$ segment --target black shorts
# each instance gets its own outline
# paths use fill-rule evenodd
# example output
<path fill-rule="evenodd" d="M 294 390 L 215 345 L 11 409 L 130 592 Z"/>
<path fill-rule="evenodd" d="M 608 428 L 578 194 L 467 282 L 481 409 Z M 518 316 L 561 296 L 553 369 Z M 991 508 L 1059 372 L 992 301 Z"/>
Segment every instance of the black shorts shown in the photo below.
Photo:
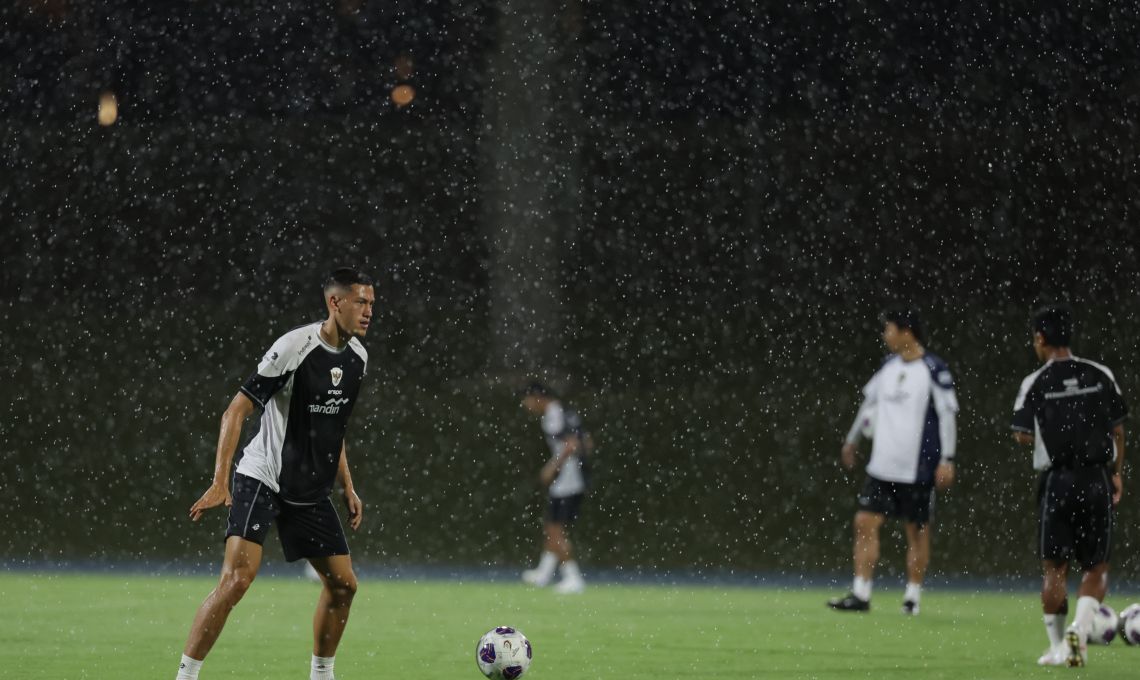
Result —
<path fill-rule="evenodd" d="M 584 494 L 575 494 L 567 497 L 550 497 L 547 512 L 545 518 L 547 522 L 559 523 L 568 526 L 573 524 L 578 518 L 581 504 Z"/>
<path fill-rule="evenodd" d="M 1108 468 L 1099 466 L 1072 469 L 1049 469 L 1041 475 L 1038 493 L 1039 515 L 1038 550 L 1041 559 L 1063 563 L 1075 559 L 1085 569 L 1110 560 L 1111 540 L 1114 525 L 1113 488 Z"/>
<path fill-rule="evenodd" d="M 270 527 L 276 522 L 285 558 L 289 563 L 302 558 L 324 557 L 349 554 L 346 537 L 338 515 L 331 499 L 327 498 L 313 505 L 290 505 L 261 481 L 241 474 L 235 474 L 226 538 L 235 535 L 263 546 Z"/>
<path fill-rule="evenodd" d="M 932 518 L 935 501 L 933 484 L 913 484 L 884 481 L 868 476 L 858 497 L 858 506 L 860 510 L 900 518 L 920 526 L 928 524 Z"/>

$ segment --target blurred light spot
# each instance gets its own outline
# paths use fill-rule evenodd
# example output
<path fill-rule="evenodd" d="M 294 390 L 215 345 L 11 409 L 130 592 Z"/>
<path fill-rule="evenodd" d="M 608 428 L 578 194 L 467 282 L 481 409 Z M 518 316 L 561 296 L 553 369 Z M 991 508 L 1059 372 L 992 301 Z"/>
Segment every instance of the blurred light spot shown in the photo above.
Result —
<path fill-rule="evenodd" d="M 404 84 L 394 88 L 391 93 L 391 98 L 397 107 L 403 107 L 408 105 L 414 100 L 416 93 L 412 86 Z"/>
<path fill-rule="evenodd" d="M 103 92 L 100 98 L 98 108 L 98 123 L 102 126 L 109 126 L 115 123 L 118 115 L 117 100 L 113 92 Z"/>
<path fill-rule="evenodd" d="M 409 80 L 414 74 L 414 62 L 410 55 L 402 54 L 396 58 L 394 66 L 396 74 L 399 80 Z"/>

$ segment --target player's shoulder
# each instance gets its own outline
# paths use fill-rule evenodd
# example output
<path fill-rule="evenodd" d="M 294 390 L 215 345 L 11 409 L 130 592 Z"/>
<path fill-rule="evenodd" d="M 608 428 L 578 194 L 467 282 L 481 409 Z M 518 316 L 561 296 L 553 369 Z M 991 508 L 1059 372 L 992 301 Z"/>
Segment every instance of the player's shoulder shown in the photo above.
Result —
<path fill-rule="evenodd" d="M 898 354 L 892 353 L 884 356 L 879 363 L 878 370 L 885 368 L 892 363 L 897 362 L 901 362 L 901 358 Z"/>
<path fill-rule="evenodd" d="M 1113 372 L 1106 366 L 1097 362 L 1087 359 L 1074 356 L 1072 359 L 1087 370 L 1091 370 L 1103 374 L 1110 381 L 1115 384 L 1116 380 Z"/>
<path fill-rule="evenodd" d="M 954 386 L 953 376 L 948 363 L 943 358 L 936 354 L 929 352 L 925 352 L 923 356 L 923 361 L 929 371 L 932 378 L 936 383 L 944 387 L 949 388 Z"/>
<path fill-rule="evenodd" d="M 1047 376 L 1053 365 L 1053 362 L 1048 362 L 1043 365 L 1023 378 L 1020 391 L 1024 393 L 1033 387 L 1043 376 Z"/>
<path fill-rule="evenodd" d="M 320 322 L 312 322 L 295 327 L 278 337 L 273 344 L 273 350 L 285 356 L 285 353 L 303 355 L 318 345 Z"/>
<path fill-rule="evenodd" d="M 368 361 L 368 353 L 362 342 L 356 337 L 351 337 L 348 343 L 349 349 L 355 353 L 366 365 Z"/>

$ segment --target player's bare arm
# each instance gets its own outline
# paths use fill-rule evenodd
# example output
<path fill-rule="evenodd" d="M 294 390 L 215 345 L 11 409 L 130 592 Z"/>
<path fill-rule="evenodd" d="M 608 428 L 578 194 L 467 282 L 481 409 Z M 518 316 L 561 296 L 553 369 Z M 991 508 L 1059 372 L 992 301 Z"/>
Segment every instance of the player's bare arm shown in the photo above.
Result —
<path fill-rule="evenodd" d="M 1028 446 L 1032 446 L 1034 443 L 1034 435 L 1029 433 L 1017 431 L 1013 433 L 1014 440 L 1019 444 Z"/>
<path fill-rule="evenodd" d="M 221 505 L 230 506 L 232 502 L 229 485 L 232 462 L 244 421 L 255 409 L 254 403 L 244 394 L 238 391 L 222 416 L 216 452 L 216 460 L 212 484 L 206 491 L 192 506 L 190 510 L 191 521 L 198 521 L 206 510 Z"/>
<path fill-rule="evenodd" d="M 346 445 L 342 442 L 340 458 L 337 477 L 344 490 L 344 501 L 349 514 L 349 525 L 354 531 L 358 529 L 362 522 L 363 512 L 363 505 L 362 501 L 355 491 L 347 461 Z"/>
<path fill-rule="evenodd" d="M 840 457 L 840 462 L 845 469 L 850 470 L 855 467 L 857 450 L 857 443 L 845 442 L 841 448 Z"/>
<path fill-rule="evenodd" d="M 1114 488 L 1113 504 L 1118 505 L 1121 499 L 1123 489 L 1122 478 L 1125 450 L 1125 434 L 1123 424 L 1118 424 L 1113 429 L 1113 437 L 1116 448 L 1116 460 L 1112 480 Z"/>
<path fill-rule="evenodd" d="M 580 442 L 578 436 L 567 438 L 558 456 L 554 457 L 545 464 L 540 473 L 540 479 L 543 485 L 548 487 L 553 483 L 566 460 L 578 450 Z"/>
<path fill-rule="evenodd" d="M 952 486 L 955 480 L 955 466 L 953 462 L 948 460 L 942 460 L 936 469 L 935 474 L 935 485 L 938 490 L 945 490 Z"/>

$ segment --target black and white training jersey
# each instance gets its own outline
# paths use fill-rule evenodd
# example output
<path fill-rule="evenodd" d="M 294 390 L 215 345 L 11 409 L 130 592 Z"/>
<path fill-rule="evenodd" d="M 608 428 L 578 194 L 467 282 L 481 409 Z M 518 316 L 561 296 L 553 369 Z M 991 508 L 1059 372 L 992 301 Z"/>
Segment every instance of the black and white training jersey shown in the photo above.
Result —
<path fill-rule="evenodd" d="M 946 363 L 934 354 L 927 352 L 921 358 L 907 361 L 896 355 L 890 355 L 863 389 L 864 401 L 847 438 L 847 442 L 856 443 L 861 435 L 871 436 L 873 440 L 872 452 L 866 471 L 871 476 L 882 481 L 915 484 L 932 484 L 939 462 L 952 460 L 956 452 L 956 417 L 959 407 L 950 370 Z"/>
<path fill-rule="evenodd" d="M 1033 463 L 1034 469 L 1067 468 L 1106 465 L 1115 460 L 1116 452 L 1111 430 L 1126 418 L 1128 410 L 1112 372 L 1102 365 L 1075 357 L 1051 360 L 1023 380 L 1015 402 L 1012 430 L 1034 434 L 1035 442 Z"/>
<path fill-rule="evenodd" d="M 552 458 L 556 458 L 561 452 L 567 441 L 572 438 L 579 438 L 579 447 L 578 452 L 567 457 L 558 474 L 548 491 L 551 498 L 561 498 L 584 493 L 588 487 L 584 468 L 586 452 L 583 448 L 586 444 L 582 439 L 585 435 L 581 419 L 576 412 L 564 407 L 559 401 L 551 401 L 547 405 L 542 417 L 541 424 Z"/>
<path fill-rule="evenodd" d="M 261 481 L 280 495 L 283 501 L 295 504 L 313 504 L 327 497 L 334 484 L 348 420 L 355 404 L 367 362 L 367 352 L 357 339 L 353 337 L 341 351 L 327 343 L 320 336 L 321 323 L 317 322 L 291 330 L 276 341 L 262 359 L 257 369 L 241 387 L 241 391 L 263 410 L 259 431 L 245 449 L 236 471 Z"/>

